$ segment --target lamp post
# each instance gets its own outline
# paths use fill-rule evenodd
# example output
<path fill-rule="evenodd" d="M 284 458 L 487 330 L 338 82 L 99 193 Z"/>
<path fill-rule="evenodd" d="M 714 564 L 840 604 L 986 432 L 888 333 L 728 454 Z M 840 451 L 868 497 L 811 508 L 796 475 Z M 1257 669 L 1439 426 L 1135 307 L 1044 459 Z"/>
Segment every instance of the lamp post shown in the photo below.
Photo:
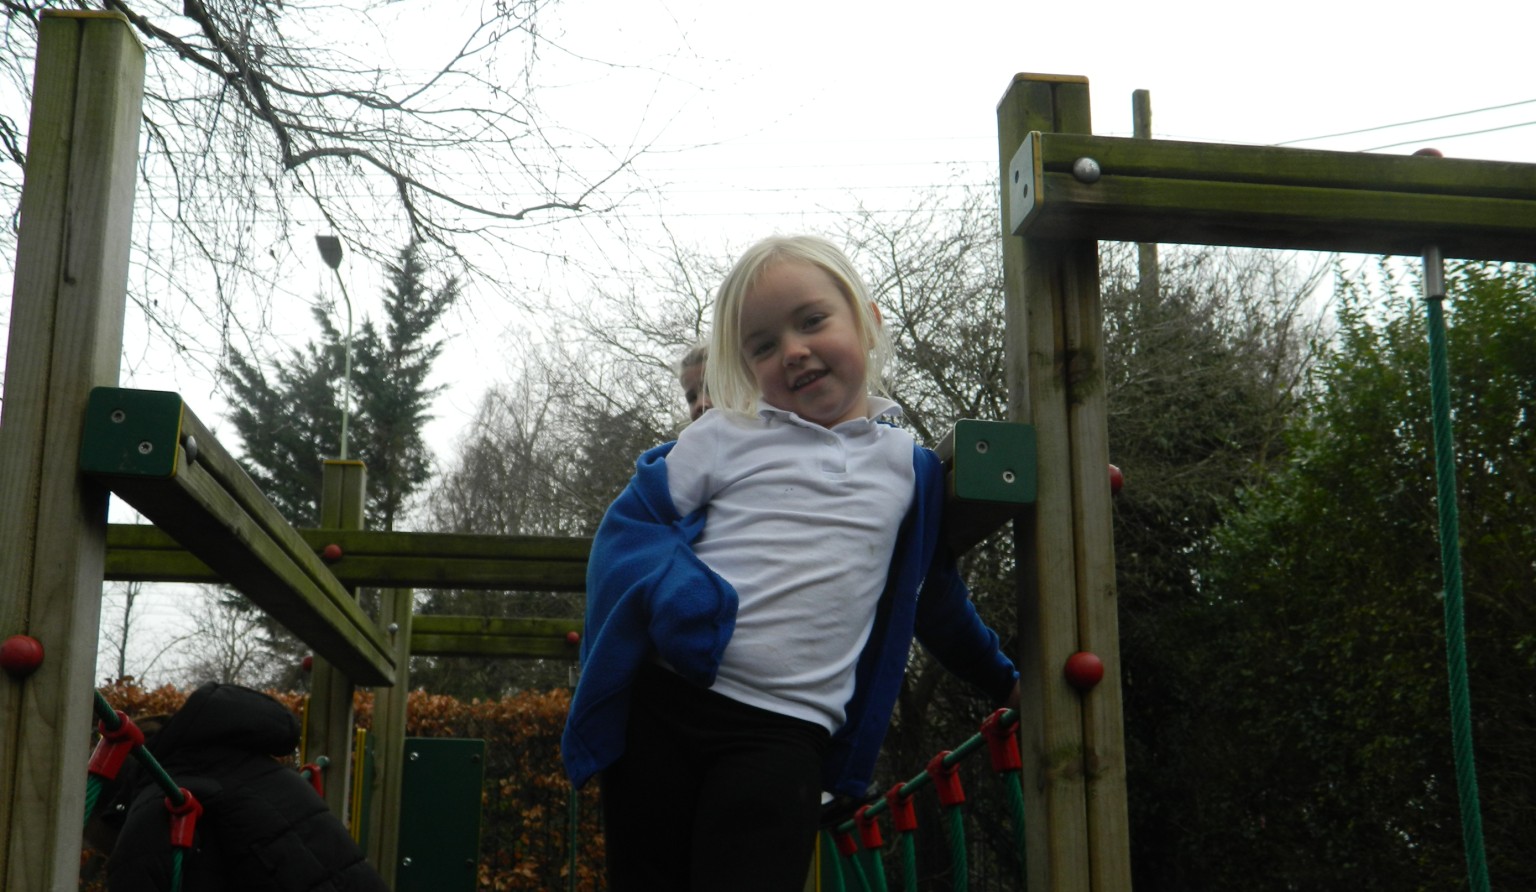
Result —
<path fill-rule="evenodd" d="M 348 446 L 348 423 L 351 397 L 350 386 L 350 374 L 353 334 L 353 313 L 349 295 L 344 281 L 339 272 L 339 266 L 342 259 L 342 248 L 339 238 L 333 235 L 322 235 L 316 234 L 317 246 L 324 261 L 332 270 L 340 287 L 347 308 L 348 320 L 347 333 L 344 348 L 344 364 L 343 381 L 344 401 L 341 422 L 339 459 L 347 460 Z"/>

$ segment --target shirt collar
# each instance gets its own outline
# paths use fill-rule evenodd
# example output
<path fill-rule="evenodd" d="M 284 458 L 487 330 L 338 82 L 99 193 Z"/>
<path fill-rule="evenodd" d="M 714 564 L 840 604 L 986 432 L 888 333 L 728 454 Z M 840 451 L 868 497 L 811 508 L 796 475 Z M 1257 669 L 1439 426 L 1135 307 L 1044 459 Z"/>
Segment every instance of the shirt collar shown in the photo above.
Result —
<path fill-rule="evenodd" d="M 871 414 L 866 418 L 852 419 L 835 427 L 840 428 L 846 425 L 867 425 L 879 422 L 893 423 L 904 414 L 901 407 L 894 401 L 882 396 L 869 395 L 869 404 Z M 763 419 L 776 418 L 789 423 L 807 427 L 822 428 L 819 424 L 810 421 L 793 412 L 775 407 L 760 398 L 757 401 L 757 414 Z"/>

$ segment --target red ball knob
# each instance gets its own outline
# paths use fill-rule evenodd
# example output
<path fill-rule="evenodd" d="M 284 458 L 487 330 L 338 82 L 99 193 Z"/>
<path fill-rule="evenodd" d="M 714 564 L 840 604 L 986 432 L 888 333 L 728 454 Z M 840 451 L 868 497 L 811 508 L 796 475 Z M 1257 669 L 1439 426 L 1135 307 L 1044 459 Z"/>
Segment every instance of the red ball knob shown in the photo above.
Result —
<path fill-rule="evenodd" d="M 304 672 L 311 672 L 313 668 L 314 658 L 312 655 L 307 655 L 302 658 L 301 667 Z"/>
<path fill-rule="evenodd" d="M 30 636 L 19 634 L 8 637 L 0 646 L 0 666 L 6 673 L 19 680 L 31 675 L 43 662 L 44 652 L 41 642 Z"/>
<path fill-rule="evenodd" d="M 1412 155 L 1419 156 L 1440 157 L 1444 157 L 1441 151 L 1432 147 L 1425 147 L 1414 151 Z"/>
<path fill-rule="evenodd" d="M 322 549 L 321 556 L 325 561 L 333 563 L 340 560 L 344 553 L 338 544 L 332 543 L 327 545 Z"/>
<path fill-rule="evenodd" d="M 1110 487 L 1112 495 L 1118 495 L 1122 488 L 1124 483 L 1124 476 L 1120 468 L 1113 464 L 1108 464 Z"/>
<path fill-rule="evenodd" d="M 579 644 L 581 637 L 580 633 L 574 630 L 572 630 L 567 632 L 565 638 L 567 643 L 572 645 Z"/>
<path fill-rule="evenodd" d="M 1064 675 L 1068 683 L 1078 690 L 1086 692 L 1094 687 L 1103 679 L 1104 667 L 1102 660 L 1095 654 L 1085 651 L 1080 651 L 1070 656 L 1065 663 Z"/>

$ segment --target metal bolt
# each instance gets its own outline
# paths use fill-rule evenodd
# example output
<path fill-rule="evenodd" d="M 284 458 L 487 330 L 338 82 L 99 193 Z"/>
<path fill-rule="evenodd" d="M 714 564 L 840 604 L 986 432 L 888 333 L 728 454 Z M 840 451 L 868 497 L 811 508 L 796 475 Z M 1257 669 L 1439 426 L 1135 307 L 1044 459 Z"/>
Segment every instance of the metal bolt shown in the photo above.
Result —
<path fill-rule="evenodd" d="M 408 758 L 412 761 L 419 760 L 419 752 L 415 751 L 409 752 Z"/>
<path fill-rule="evenodd" d="M 183 435 L 181 443 L 186 453 L 188 464 L 196 462 L 198 455 L 198 445 L 195 439 L 191 434 Z"/>
<path fill-rule="evenodd" d="M 989 450 L 989 445 L 988 441 L 981 440 L 976 442 L 975 449 L 979 454 L 986 454 Z"/>
<path fill-rule="evenodd" d="M 412 863 L 412 859 L 408 856 L 401 858 L 401 867 L 410 867 Z"/>
<path fill-rule="evenodd" d="M 120 409 L 114 409 L 110 415 L 110 420 L 115 423 L 122 423 L 126 418 L 126 413 Z"/>
<path fill-rule="evenodd" d="M 1010 470 L 1005 470 L 1002 475 L 1002 478 L 1005 483 L 1010 484 L 1015 482 L 1016 478 L 1015 474 Z"/>
<path fill-rule="evenodd" d="M 149 455 L 153 450 L 153 444 L 149 441 L 141 441 L 138 447 L 138 452 L 142 455 Z"/>
<path fill-rule="evenodd" d="M 1073 162 L 1072 171 L 1075 178 L 1084 183 L 1095 183 L 1100 177 L 1102 172 L 1099 163 L 1090 157 L 1082 157 Z"/>

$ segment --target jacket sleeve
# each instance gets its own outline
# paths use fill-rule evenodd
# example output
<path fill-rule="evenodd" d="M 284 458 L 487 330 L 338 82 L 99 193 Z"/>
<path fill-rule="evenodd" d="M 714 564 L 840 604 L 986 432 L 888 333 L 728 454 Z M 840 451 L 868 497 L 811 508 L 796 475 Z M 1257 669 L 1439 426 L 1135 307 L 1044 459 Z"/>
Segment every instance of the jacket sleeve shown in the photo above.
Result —
<path fill-rule="evenodd" d="M 959 572 L 955 557 L 942 542 L 939 532 L 944 505 L 944 472 L 941 464 L 931 451 L 922 450 L 918 464 L 920 505 L 928 515 L 924 528 L 931 550 L 916 606 L 915 637 L 949 671 L 976 687 L 997 704 L 1006 700 L 1018 679 L 1018 672 L 1001 647 L 999 636 L 983 621 Z"/>
<path fill-rule="evenodd" d="M 916 630 L 916 637 L 947 670 L 979 689 L 995 704 L 1002 704 L 1008 697 L 1018 679 L 1018 673 L 1012 661 L 1003 653 L 999 636 L 981 618 L 953 560 L 940 548 L 919 596 Z"/>

